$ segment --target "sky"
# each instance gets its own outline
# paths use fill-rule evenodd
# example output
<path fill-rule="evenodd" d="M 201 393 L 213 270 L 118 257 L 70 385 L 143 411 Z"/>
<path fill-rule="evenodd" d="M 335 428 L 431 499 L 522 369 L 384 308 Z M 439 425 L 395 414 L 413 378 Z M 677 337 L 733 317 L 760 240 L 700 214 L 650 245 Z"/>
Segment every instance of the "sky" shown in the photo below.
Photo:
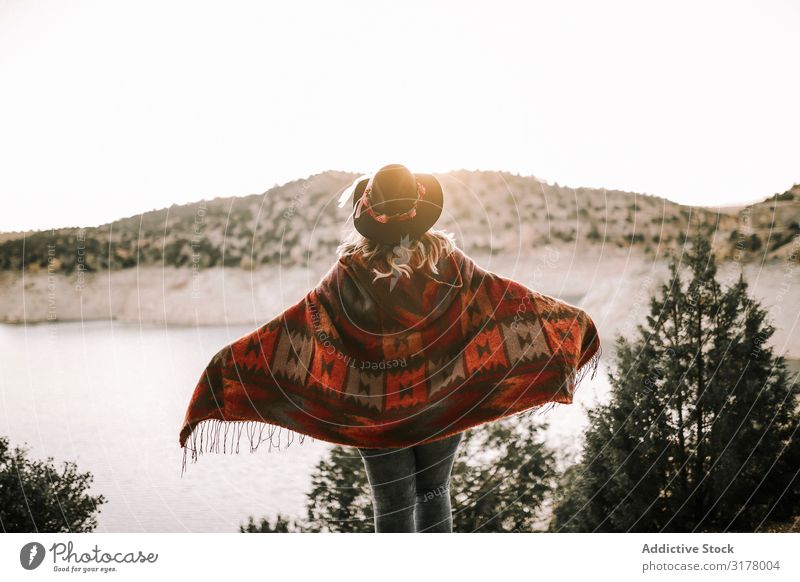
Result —
<path fill-rule="evenodd" d="M 662 196 L 686 204 L 716 206 L 757 201 L 800 182 L 800 42 L 800 3 L 788 1 L 736 2 L 385 2 L 290 2 L 0 1 L 0 231 L 94 225 L 171 204 L 223 196 L 251 194 L 328 169 L 368 172 L 388 163 L 403 163 L 414 171 L 442 172 L 454 169 L 504 170 L 565 185 L 614 188 Z"/>

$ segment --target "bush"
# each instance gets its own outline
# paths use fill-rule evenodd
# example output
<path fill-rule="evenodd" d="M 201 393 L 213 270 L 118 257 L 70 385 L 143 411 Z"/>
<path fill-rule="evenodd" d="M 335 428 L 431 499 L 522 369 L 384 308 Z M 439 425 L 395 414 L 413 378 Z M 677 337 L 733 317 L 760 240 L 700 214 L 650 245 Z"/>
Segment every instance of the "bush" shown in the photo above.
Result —
<path fill-rule="evenodd" d="M 10 449 L 8 438 L 0 437 L 0 525 L 4 532 L 89 532 L 95 529 L 100 505 L 107 502 L 102 495 L 92 496 L 87 493 L 93 479 L 92 474 L 79 472 L 74 462 L 65 462 L 61 470 L 57 469 L 49 456 L 45 461 L 28 459 L 26 448 L 17 447 Z"/>
<path fill-rule="evenodd" d="M 687 254 L 689 281 L 682 281 L 676 256 L 670 264 L 671 278 L 650 301 L 650 313 L 632 341 L 617 337 L 615 364 L 610 375 L 612 390 L 610 402 L 590 410 L 583 461 L 566 472 L 557 499 L 551 530 L 585 532 L 631 532 L 760 531 L 767 522 L 793 518 L 800 503 L 800 481 L 796 480 L 800 459 L 800 442 L 795 436 L 800 419 L 796 403 L 796 385 L 788 379 L 784 359 L 765 344 L 775 331 L 759 303 L 750 296 L 743 276 L 725 290 L 715 281 L 716 267 L 708 240 L 697 236 Z"/>
<path fill-rule="evenodd" d="M 453 532 L 502 532 L 533 531 L 540 510 L 555 485 L 555 454 L 546 446 L 541 434 L 547 425 L 534 423 L 532 415 L 522 414 L 476 427 L 466 432 L 460 445 L 453 468 L 450 488 L 453 511 Z M 357 450 L 349 447 L 334 446 L 326 458 L 320 461 L 312 475 L 312 487 L 308 494 L 305 519 L 290 522 L 279 514 L 274 524 L 266 518 L 258 522 L 252 517 L 238 531 L 245 533 L 325 532 L 374 532 L 374 523 L 369 484 L 362 460 Z"/>

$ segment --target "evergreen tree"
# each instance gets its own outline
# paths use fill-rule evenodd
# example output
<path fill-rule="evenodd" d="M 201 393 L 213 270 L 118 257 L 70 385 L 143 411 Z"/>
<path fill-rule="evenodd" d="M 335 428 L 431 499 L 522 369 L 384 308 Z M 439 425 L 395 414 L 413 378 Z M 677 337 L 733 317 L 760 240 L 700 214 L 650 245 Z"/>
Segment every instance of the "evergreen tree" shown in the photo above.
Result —
<path fill-rule="evenodd" d="M 685 285 L 680 272 L 680 256 L 673 255 L 669 264 L 670 276 L 650 302 L 646 325 L 638 325 L 636 339 L 615 338 L 616 356 L 610 375 L 612 390 L 610 402 L 590 411 L 582 461 L 567 472 L 557 496 L 551 531 L 757 531 L 766 521 L 790 518 L 800 504 L 798 414 L 796 378 L 790 382 L 783 358 L 766 345 L 775 328 L 766 320 L 767 312 L 749 294 L 744 276 L 724 290 L 716 280 L 716 264 L 707 239 L 696 235 L 686 256 L 689 279 Z"/>
<path fill-rule="evenodd" d="M 556 481 L 555 454 L 546 444 L 542 434 L 547 427 L 546 423 L 535 423 L 531 414 L 522 414 L 483 425 L 466 432 L 459 449 L 452 472 L 451 491 L 453 510 L 453 532 L 528 532 L 537 530 L 536 522 Z"/>
<path fill-rule="evenodd" d="M 245 533 L 331 532 L 352 533 L 374 532 L 373 514 L 368 479 L 359 452 L 354 448 L 337 445 L 332 447 L 327 456 L 320 460 L 311 475 L 311 488 L 307 495 L 306 514 L 304 518 L 289 520 L 281 514 L 276 515 L 274 523 L 267 518 L 263 518 L 257 523 L 252 515 L 248 519 L 248 523 L 240 526 L 239 531 Z"/>
<path fill-rule="evenodd" d="M 89 491 L 93 478 L 90 472 L 81 473 L 74 462 L 67 461 L 60 470 L 49 456 L 46 460 L 36 460 L 28 458 L 28 450 L 24 447 L 11 447 L 8 438 L 0 437 L 0 531 L 8 533 L 30 532 L 51 533 L 90 532 L 95 529 L 100 506 L 107 501 L 103 495 L 91 495 Z"/>
<path fill-rule="evenodd" d="M 276 517 L 274 524 L 264 517 L 257 524 L 254 518 L 250 516 L 246 525 L 241 525 L 239 529 L 239 533 L 288 533 L 298 531 L 298 526 L 296 522 L 291 522 L 280 513 Z"/>
<path fill-rule="evenodd" d="M 540 434 L 547 426 L 543 423 L 534 423 L 532 415 L 523 414 L 477 427 L 466 432 L 458 450 L 452 473 L 450 490 L 453 509 L 453 530 L 457 532 L 497 532 L 534 531 L 539 513 L 556 481 L 555 455 L 545 444 Z M 320 461 L 312 474 L 312 485 L 307 498 L 306 518 L 290 523 L 279 514 L 274 524 L 264 518 L 258 523 L 251 517 L 246 525 L 239 526 L 242 532 L 267 532 L 274 533 L 290 531 L 321 532 L 374 532 L 374 523 L 369 484 L 363 463 L 357 449 L 335 445 L 326 458 Z"/>
<path fill-rule="evenodd" d="M 312 486 L 307 498 L 307 514 L 305 522 L 299 526 L 303 531 L 316 532 L 324 531 L 337 532 L 374 532 L 373 513 L 368 478 L 360 455 L 355 448 L 336 445 L 332 448 L 328 456 L 320 461 L 312 475 Z"/>

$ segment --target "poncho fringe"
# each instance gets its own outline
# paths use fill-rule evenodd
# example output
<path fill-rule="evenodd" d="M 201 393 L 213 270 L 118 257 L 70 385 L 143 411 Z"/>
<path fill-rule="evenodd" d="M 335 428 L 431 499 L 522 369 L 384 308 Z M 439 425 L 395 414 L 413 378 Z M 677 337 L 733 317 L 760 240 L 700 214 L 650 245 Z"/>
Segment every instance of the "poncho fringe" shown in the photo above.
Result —
<path fill-rule="evenodd" d="M 248 440 L 250 453 L 256 453 L 262 443 L 269 442 L 269 453 L 274 449 L 281 451 L 282 436 L 286 438 L 284 450 L 296 442 L 301 446 L 307 437 L 315 442 L 315 438 L 279 425 L 263 421 L 226 421 L 218 419 L 209 419 L 201 421 L 195 425 L 183 450 L 182 475 L 186 469 L 188 460 L 194 463 L 198 461 L 198 456 L 206 453 L 239 454 L 241 439 L 243 432 Z M 597 372 L 603 349 L 600 345 L 594 355 L 575 372 L 571 392 L 576 391 L 585 377 L 594 378 Z M 545 414 L 558 405 L 572 404 L 570 402 L 549 401 L 541 403 L 509 416 L 529 417 L 535 414 Z M 439 438 L 445 438 L 460 430 L 444 433 Z M 347 443 L 333 443 L 348 446 Z"/>
<path fill-rule="evenodd" d="M 375 281 L 373 272 L 356 260 L 341 258 L 321 281 L 301 300 L 259 328 L 217 351 L 199 378 L 180 429 L 179 443 L 183 448 L 182 472 L 203 453 L 239 453 L 243 435 L 253 453 L 264 443 L 278 451 L 308 437 L 336 444 L 369 448 L 396 448 L 431 442 L 499 418 L 550 410 L 557 404 L 572 404 L 575 391 L 589 373 L 594 379 L 603 350 L 593 320 L 584 310 L 482 269 L 458 249 L 437 264 L 437 277 L 425 274 Z"/>

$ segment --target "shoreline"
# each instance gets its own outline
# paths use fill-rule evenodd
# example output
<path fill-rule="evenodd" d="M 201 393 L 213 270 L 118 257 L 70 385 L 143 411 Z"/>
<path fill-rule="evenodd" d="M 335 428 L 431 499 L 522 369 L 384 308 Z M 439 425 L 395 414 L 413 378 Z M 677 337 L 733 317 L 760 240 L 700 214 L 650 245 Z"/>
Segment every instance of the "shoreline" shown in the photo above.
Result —
<path fill-rule="evenodd" d="M 327 262 L 305 267 L 244 269 L 219 267 L 197 271 L 185 268 L 155 266 L 83 275 L 79 286 L 74 275 L 50 275 L 44 272 L 21 275 L 0 271 L 0 324 L 19 327 L 57 323 L 109 322 L 153 328 L 236 326 L 259 327 L 304 297 L 331 267 Z M 645 257 L 623 253 L 604 257 L 601 269 L 596 257 L 570 253 L 548 254 L 543 251 L 525 258 L 498 256 L 473 258 L 485 269 L 516 280 L 530 288 L 583 308 L 592 315 L 608 344 L 616 334 L 630 335 L 649 313 L 649 297 L 660 292 L 660 286 L 668 276 L 667 263 L 647 261 Z M 789 292 L 785 265 L 743 265 L 749 293 L 760 301 L 773 320 L 791 326 L 794 320 L 786 315 L 800 313 L 800 294 Z M 777 326 L 769 344 L 788 359 L 800 359 L 800 338 L 796 330 Z M 737 276 L 739 265 L 726 261 L 718 266 L 718 279 L 725 288 Z"/>

